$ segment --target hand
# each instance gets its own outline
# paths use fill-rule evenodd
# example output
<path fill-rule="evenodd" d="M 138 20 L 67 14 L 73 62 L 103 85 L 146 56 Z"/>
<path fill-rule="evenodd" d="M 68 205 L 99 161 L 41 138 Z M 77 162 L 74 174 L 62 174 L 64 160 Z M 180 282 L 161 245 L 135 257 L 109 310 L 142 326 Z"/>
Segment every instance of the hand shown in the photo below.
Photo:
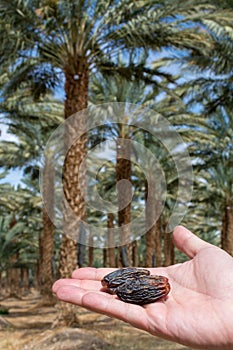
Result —
<path fill-rule="evenodd" d="M 81 268 L 74 271 L 71 279 L 61 279 L 54 283 L 53 290 L 59 299 L 71 303 L 82 306 L 93 311 L 117 318 L 159 337 L 200 349 L 233 349 L 233 258 L 222 250 L 202 240 L 180 225 L 173 231 L 173 239 L 176 247 L 190 257 L 189 261 L 164 268 L 150 268 L 151 274 L 160 274 L 168 277 L 171 286 L 171 290 L 166 300 L 158 301 L 154 303 L 141 306 L 125 303 L 119 300 L 115 295 L 111 295 L 101 291 L 101 279 L 108 273 L 114 270 L 106 268 Z"/>

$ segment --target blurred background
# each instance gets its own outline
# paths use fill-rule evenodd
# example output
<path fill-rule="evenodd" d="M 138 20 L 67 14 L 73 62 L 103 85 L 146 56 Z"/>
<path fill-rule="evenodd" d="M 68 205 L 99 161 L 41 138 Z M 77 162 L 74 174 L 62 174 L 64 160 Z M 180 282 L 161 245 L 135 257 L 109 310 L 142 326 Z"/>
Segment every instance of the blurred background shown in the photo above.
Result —
<path fill-rule="evenodd" d="M 185 214 L 181 222 L 203 239 L 222 248 L 233 255 L 233 52 L 233 0 L 195 1 L 146 0 L 142 1 L 113 0 L 0 0 L 0 205 L 0 295 L 1 299 L 0 312 L 6 315 L 5 322 L 12 322 L 6 300 L 28 300 L 52 306 L 56 303 L 51 292 L 52 282 L 61 277 L 69 277 L 75 268 L 85 266 L 110 267 L 141 266 L 145 267 L 164 266 L 184 261 L 188 258 L 175 249 L 167 226 L 178 198 Z M 127 120 L 101 125 L 84 132 L 77 142 L 73 143 L 65 157 L 62 176 L 63 191 L 67 202 L 77 219 L 107 230 L 108 242 L 97 246 L 98 230 L 88 232 L 82 224 L 73 227 L 67 215 L 60 213 L 64 223 L 63 230 L 52 223 L 56 214 L 56 169 L 46 149 L 47 142 L 56 129 L 74 113 L 108 102 L 131 103 L 146 110 L 152 109 L 155 113 L 168 122 L 173 133 L 178 133 L 189 154 L 191 169 L 190 185 L 192 198 L 181 198 L 179 191 L 180 180 L 174 156 L 155 135 L 148 130 L 134 126 Z M 163 210 L 154 221 L 161 199 L 155 190 L 148 201 L 148 178 L 156 185 L 156 178 L 139 166 L 141 156 L 133 147 L 124 147 L 124 140 L 138 143 L 152 154 L 160 167 L 166 181 L 166 195 L 163 199 Z M 58 303 L 47 326 L 78 325 L 82 317 L 76 308 Z M 117 203 L 120 209 L 116 212 L 102 212 L 87 205 L 83 191 L 92 191 L 92 186 L 105 201 Z M 80 167 L 87 154 L 98 145 L 103 153 L 95 159 L 98 170 L 92 182 L 87 184 L 88 165 Z M 129 224 L 143 212 L 148 229 L 145 234 L 132 235 Z M 114 246 L 114 229 L 127 227 L 127 244 Z M 64 144 L 68 143 L 73 131 L 66 129 L 64 135 Z M 104 147 L 109 140 L 115 145 L 110 152 Z M 117 186 L 117 182 L 126 180 L 130 186 Z M 39 186 L 40 168 L 43 175 L 43 183 Z M 83 127 L 78 119 L 74 129 Z M 183 145 L 177 152 L 182 159 Z M 74 230 L 78 239 L 71 239 Z M 5 342 L 2 348 L 10 349 Z M 22 349 L 19 344 L 12 349 Z M 132 349 L 138 349 L 134 343 Z"/>

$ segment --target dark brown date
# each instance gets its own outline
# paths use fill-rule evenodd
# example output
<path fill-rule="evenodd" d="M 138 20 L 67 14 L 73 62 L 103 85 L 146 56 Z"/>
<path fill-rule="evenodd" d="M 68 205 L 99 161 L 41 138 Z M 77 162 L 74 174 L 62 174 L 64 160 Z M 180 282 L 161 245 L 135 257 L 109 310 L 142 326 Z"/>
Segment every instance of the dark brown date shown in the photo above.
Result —
<path fill-rule="evenodd" d="M 115 294 L 116 294 L 117 289 L 124 284 L 128 279 L 132 280 L 132 279 L 150 275 L 150 271 L 145 269 L 129 268 L 124 268 L 115 271 L 105 276 L 101 281 L 102 285 L 108 293 Z"/>
<path fill-rule="evenodd" d="M 154 302 L 159 299 L 163 298 L 169 293 L 170 289 L 170 285 L 167 278 L 163 276 L 155 275 L 150 275 L 150 271 L 145 269 L 133 268 L 124 268 L 115 271 L 107 275 L 103 278 L 101 282 L 103 287 L 105 291 L 112 294 L 116 294 L 122 301 L 135 304 L 142 305 Z"/>

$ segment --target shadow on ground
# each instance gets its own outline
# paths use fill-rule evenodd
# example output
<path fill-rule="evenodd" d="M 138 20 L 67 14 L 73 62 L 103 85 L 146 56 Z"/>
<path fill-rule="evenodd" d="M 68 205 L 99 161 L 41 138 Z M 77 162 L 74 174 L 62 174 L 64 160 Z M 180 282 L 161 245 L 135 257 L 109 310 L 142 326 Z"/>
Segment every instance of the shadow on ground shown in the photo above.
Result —
<path fill-rule="evenodd" d="M 79 314 L 80 326 L 77 328 L 66 327 L 53 329 L 52 326 L 56 316 L 56 308 L 53 306 L 43 306 L 42 300 L 36 291 L 33 290 L 30 294 L 21 299 L 11 297 L 0 301 L 1 308 L 8 309 L 8 314 L 0 315 L 0 349 L 3 350 L 97 350 L 142 350 L 146 349 L 167 350 L 188 350 L 189 348 L 154 337 L 142 331 L 135 329 L 120 321 L 76 307 Z"/>

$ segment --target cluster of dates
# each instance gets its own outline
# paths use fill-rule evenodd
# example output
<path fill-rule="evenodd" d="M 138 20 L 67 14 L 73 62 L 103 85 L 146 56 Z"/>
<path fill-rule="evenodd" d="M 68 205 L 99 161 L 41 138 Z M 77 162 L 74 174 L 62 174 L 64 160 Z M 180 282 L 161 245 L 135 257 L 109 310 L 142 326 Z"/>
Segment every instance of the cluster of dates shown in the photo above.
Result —
<path fill-rule="evenodd" d="M 116 294 L 122 301 L 134 304 L 142 305 L 154 302 L 164 297 L 169 293 L 170 289 L 170 285 L 167 278 L 163 276 L 155 275 L 150 275 L 150 271 L 146 269 L 138 268 L 124 268 L 115 271 L 107 275 L 103 278 L 101 282 L 103 287 L 105 291 L 111 294 Z"/>

